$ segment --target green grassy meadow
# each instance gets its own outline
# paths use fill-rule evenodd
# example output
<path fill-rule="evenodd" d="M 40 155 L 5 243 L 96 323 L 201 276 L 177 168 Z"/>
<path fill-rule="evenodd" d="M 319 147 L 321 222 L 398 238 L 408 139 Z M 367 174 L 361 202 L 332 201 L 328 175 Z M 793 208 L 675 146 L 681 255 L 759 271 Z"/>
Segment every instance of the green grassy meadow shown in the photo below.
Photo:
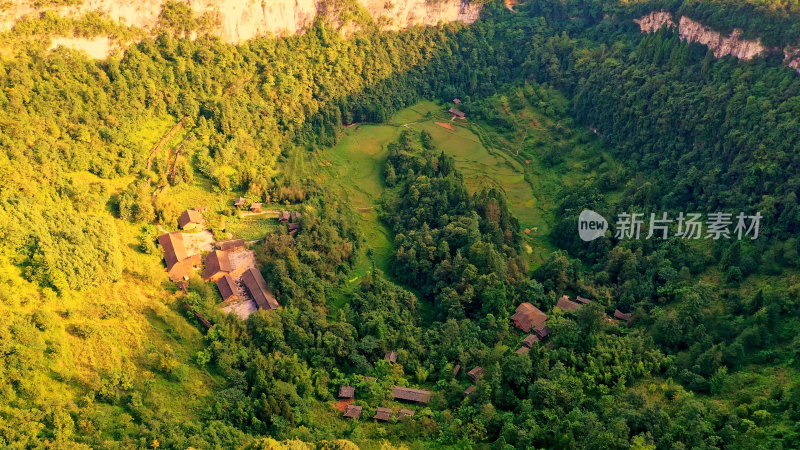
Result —
<path fill-rule="evenodd" d="M 557 220 L 553 212 L 561 188 L 592 175 L 599 163 L 604 170 L 614 162 L 603 151 L 601 142 L 587 130 L 569 130 L 537 108 L 527 105 L 522 110 L 514 111 L 504 106 L 501 98 L 495 98 L 495 108 L 515 124 L 515 132 L 506 134 L 499 132 L 487 123 L 468 120 L 452 120 L 446 106 L 426 100 L 399 111 L 385 124 L 355 124 L 344 130 L 337 145 L 318 156 L 319 180 L 333 187 L 360 212 L 366 249 L 372 249 L 376 267 L 386 272 L 392 255 L 391 233 L 378 219 L 378 200 L 383 190 L 383 170 L 388 144 L 397 139 L 403 128 L 427 131 L 431 134 L 437 147 L 454 158 L 471 193 L 491 186 L 504 192 L 514 215 L 519 221 L 525 238 L 524 250 L 528 254 L 532 267 L 538 266 L 554 248 L 546 235 Z M 542 162 L 542 152 L 548 148 L 559 150 L 565 159 L 555 170 Z M 372 263 L 363 251 L 357 266 L 349 278 L 353 283 L 371 268 Z"/>

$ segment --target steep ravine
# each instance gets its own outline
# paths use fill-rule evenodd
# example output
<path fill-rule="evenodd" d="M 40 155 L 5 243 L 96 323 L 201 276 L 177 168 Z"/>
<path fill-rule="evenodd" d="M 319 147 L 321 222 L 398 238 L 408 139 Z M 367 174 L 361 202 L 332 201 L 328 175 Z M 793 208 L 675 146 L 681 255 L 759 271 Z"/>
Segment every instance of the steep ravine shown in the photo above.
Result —
<path fill-rule="evenodd" d="M 661 10 L 653 12 L 633 21 L 640 25 L 640 30 L 644 33 L 656 32 L 663 27 L 677 28 L 679 36 L 686 41 L 699 43 L 705 45 L 711 49 L 716 57 L 733 56 L 743 60 L 747 60 L 773 52 L 782 52 L 784 56 L 784 63 L 800 73 L 800 48 L 787 47 L 783 50 L 765 47 L 759 39 L 753 40 L 744 39 L 740 30 L 734 29 L 730 35 L 726 36 L 715 30 L 685 16 L 681 17 L 676 25 L 672 13 Z"/>

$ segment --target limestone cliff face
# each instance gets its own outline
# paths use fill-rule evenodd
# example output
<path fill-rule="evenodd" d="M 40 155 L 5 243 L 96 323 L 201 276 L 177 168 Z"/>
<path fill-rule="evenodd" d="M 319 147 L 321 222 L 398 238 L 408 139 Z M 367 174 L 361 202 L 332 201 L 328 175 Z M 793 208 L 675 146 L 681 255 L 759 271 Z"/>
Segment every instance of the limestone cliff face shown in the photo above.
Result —
<path fill-rule="evenodd" d="M 688 41 L 701 43 L 709 47 L 717 58 L 730 55 L 741 59 L 748 60 L 764 54 L 767 50 L 760 42 L 760 40 L 749 40 L 741 38 L 741 31 L 735 28 L 730 36 L 723 36 L 718 32 L 695 21 L 685 16 L 680 18 L 679 27 L 679 33 L 682 38 Z"/>
<path fill-rule="evenodd" d="M 316 17 L 330 10 L 337 0 L 184 0 L 191 8 L 196 16 L 207 15 L 213 18 L 217 24 L 214 32 L 224 40 L 231 43 L 238 43 L 252 38 L 270 35 L 280 36 L 301 33 L 313 24 Z M 99 12 L 108 18 L 122 24 L 152 30 L 156 25 L 165 0 L 84 0 L 78 5 L 58 7 L 37 8 L 32 0 L 11 0 L 4 3 L 0 10 L 0 30 L 8 30 L 21 18 L 27 15 L 39 14 L 44 10 L 49 10 L 66 17 L 79 17 L 89 12 Z M 435 25 L 439 23 L 458 21 L 471 24 L 479 17 L 480 5 L 472 5 L 463 0 L 356 0 L 361 7 L 371 15 L 383 30 L 397 30 L 416 25 Z"/>
<path fill-rule="evenodd" d="M 736 29 L 728 36 L 724 36 L 720 33 L 704 25 L 685 16 L 681 17 L 677 26 L 674 21 L 671 12 L 661 11 L 653 12 L 633 21 L 639 25 L 643 34 L 657 31 L 664 26 L 671 28 L 678 28 L 679 35 L 682 39 L 703 44 L 710 48 L 716 57 L 721 57 L 730 55 L 745 60 L 764 54 L 767 50 L 758 40 L 749 40 L 741 38 L 741 31 Z"/>
<path fill-rule="evenodd" d="M 433 25 L 456 21 L 467 23 L 472 23 L 477 20 L 481 9 L 480 5 L 474 5 L 462 0 L 447 0 L 434 2 L 426 0 L 358 0 L 361 5 L 369 12 L 372 17 L 376 18 L 383 29 L 394 30 L 403 29 L 413 25 Z"/>
<path fill-rule="evenodd" d="M 735 29 L 729 36 L 724 36 L 717 31 L 685 16 L 680 18 L 678 25 L 675 24 L 672 13 L 663 11 L 653 12 L 633 21 L 639 25 L 643 34 L 658 31 L 663 26 L 678 29 L 679 36 L 684 40 L 703 44 L 710 48 L 716 57 L 732 56 L 745 60 L 775 52 L 780 52 L 781 50 L 765 47 L 759 39 L 753 40 L 743 39 L 741 30 Z M 782 49 L 784 57 L 784 64 L 800 72 L 800 47 L 788 46 Z"/>
<path fill-rule="evenodd" d="M 795 47 L 791 46 L 787 46 L 783 51 L 784 55 L 783 63 L 799 72 L 800 72 L 800 48 Z"/>
<path fill-rule="evenodd" d="M 638 19 L 634 19 L 634 22 L 640 26 L 641 31 L 645 33 L 656 32 L 664 26 L 671 28 L 677 27 L 673 21 L 671 13 L 662 10 L 657 12 L 653 12 Z"/>

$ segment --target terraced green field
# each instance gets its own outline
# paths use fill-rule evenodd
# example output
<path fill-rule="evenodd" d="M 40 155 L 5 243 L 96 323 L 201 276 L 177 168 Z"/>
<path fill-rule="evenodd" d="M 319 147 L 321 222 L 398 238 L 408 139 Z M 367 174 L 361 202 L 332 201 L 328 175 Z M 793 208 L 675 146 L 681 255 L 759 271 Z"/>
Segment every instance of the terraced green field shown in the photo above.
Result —
<path fill-rule="evenodd" d="M 549 212 L 547 199 L 537 198 L 530 183 L 525 179 L 525 164 L 501 149 L 487 147 L 472 129 L 473 125 L 470 121 L 452 121 L 446 106 L 430 102 L 422 102 L 396 113 L 387 124 L 356 124 L 346 129 L 336 146 L 320 155 L 317 162 L 320 169 L 320 181 L 338 189 L 361 214 L 366 248 L 372 249 L 376 266 L 386 273 L 391 258 L 392 248 L 390 231 L 378 220 L 378 200 L 383 190 L 383 170 L 388 144 L 396 139 L 403 128 L 426 130 L 433 136 L 436 146 L 454 159 L 470 191 L 475 192 L 487 187 L 493 187 L 505 192 L 513 213 L 523 228 L 528 230 L 526 249 L 538 261 L 538 254 L 548 246 L 538 238 L 548 227 Z M 354 282 L 371 268 L 371 261 L 363 256 L 351 278 Z"/>

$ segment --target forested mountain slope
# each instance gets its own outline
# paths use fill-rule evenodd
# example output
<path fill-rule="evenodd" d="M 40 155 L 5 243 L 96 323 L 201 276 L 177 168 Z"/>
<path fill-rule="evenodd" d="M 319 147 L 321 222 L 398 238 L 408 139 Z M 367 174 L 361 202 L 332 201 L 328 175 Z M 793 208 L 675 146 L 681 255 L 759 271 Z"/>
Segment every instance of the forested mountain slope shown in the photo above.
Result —
<path fill-rule="evenodd" d="M 461 446 L 561 448 L 794 447 L 800 437 L 798 226 L 798 74 L 769 52 L 746 60 L 723 57 L 667 28 L 644 35 L 633 20 L 656 9 L 691 15 L 711 26 L 738 27 L 751 39 L 760 24 L 771 23 L 759 35 L 766 45 L 782 48 L 795 40 L 794 11 L 720 2 L 672 5 L 537 1 L 517 4 L 486 3 L 478 21 L 387 32 L 370 23 L 346 37 L 330 21 L 316 20 L 302 36 L 252 39 L 235 45 L 197 31 L 203 24 L 177 3 L 163 10 L 155 35 L 139 34 L 123 54 L 97 61 L 71 49 L 22 48 L 5 55 L 0 65 L 0 237 L 0 355 L 0 444 L 19 447 L 267 447 L 275 445 L 328 448 L 403 446 L 418 448 Z M 501 188 L 468 191 L 463 175 L 432 134 L 412 128 L 395 113 L 424 99 L 437 101 L 443 113 L 456 96 L 480 144 L 514 159 L 535 191 L 534 168 L 548 171 L 551 190 L 543 198 L 554 225 L 539 237 L 550 251 L 541 262 L 525 255 L 532 236 L 520 227 Z M 222 313 L 215 286 L 193 275 L 183 290 L 168 279 L 154 238 L 177 227 L 181 211 L 203 205 L 211 235 L 244 237 L 281 308 L 253 313 L 246 321 Z M 587 207 L 611 218 L 622 212 L 760 212 L 764 218 L 758 240 L 617 239 L 609 235 L 586 244 L 576 233 L 578 214 Z M 386 121 L 402 128 L 396 140 L 386 145 L 375 210 L 363 211 L 317 173 L 346 127 Z M 550 335 L 527 351 L 515 352 L 525 335 L 509 319 L 523 301 L 547 312 Z M 431 390 L 430 403 L 413 406 L 415 417 L 383 423 L 371 420 L 378 406 L 400 407 L 391 394 L 395 385 Z M 276 221 L 246 221 L 231 202 L 241 196 L 268 209 L 301 211 L 299 232 L 291 234 Z M 340 385 L 353 385 L 363 418 L 345 422 L 336 399 Z M 367 212 L 380 219 L 391 237 L 379 253 L 363 226 Z M 573 312 L 555 306 L 562 295 L 589 297 L 594 302 Z M 468 396 L 466 372 L 477 365 L 486 370 Z M 599 150 L 597 159 L 575 159 L 573 144 Z M 607 320 L 617 310 L 632 313 L 631 326 Z M 10 31 L 5 39 L 38 35 L 35 26 Z M 45 15 L 39 25 L 64 23 Z M 563 180 L 575 173 L 590 173 L 579 180 Z M 396 364 L 383 358 L 396 351 Z"/>

